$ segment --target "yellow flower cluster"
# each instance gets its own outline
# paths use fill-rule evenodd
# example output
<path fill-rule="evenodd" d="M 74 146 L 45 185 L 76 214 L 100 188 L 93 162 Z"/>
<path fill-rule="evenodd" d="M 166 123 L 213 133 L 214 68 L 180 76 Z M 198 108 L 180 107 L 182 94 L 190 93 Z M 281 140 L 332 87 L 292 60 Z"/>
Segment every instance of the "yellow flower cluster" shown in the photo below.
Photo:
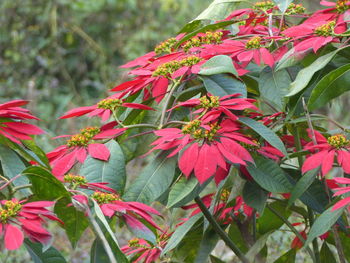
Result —
<path fill-rule="evenodd" d="M 0 222 L 5 224 L 10 217 L 15 217 L 20 211 L 22 206 L 18 202 L 10 201 L 6 201 L 2 206 L 0 209 Z"/>
<path fill-rule="evenodd" d="M 89 128 L 82 129 L 80 133 L 72 136 L 67 142 L 67 146 L 70 147 L 82 146 L 85 147 L 88 145 L 92 138 L 100 132 L 100 129 L 97 127 L 87 127 Z"/>

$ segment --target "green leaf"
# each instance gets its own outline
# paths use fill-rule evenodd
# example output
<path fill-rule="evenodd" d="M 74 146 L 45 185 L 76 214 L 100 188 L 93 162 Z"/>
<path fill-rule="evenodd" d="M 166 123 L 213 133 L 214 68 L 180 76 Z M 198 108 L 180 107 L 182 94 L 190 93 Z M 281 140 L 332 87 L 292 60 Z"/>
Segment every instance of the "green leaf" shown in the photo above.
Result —
<path fill-rule="evenodd" d="M 308 237 L 304 245 L 305 247 L 311 243 L 314 239 L 321 235 L 325 233 L 335 224 L 338 219 L 342 214 L 345 208 L 345 207 L 338 209 L 334 211 L 331 209 L 334 207 L 330 207 L 325 211 L 316 219 L 309 232 Z"/>
<path fill-rule="evenodd" d="M 295 95 L 304 89 L 308 85 L 312 78 L 315 73 L 325 67 L 333 58 L 339 50 L 339 49 L 334 51 L 320 57 L 310 65 L 307 67 L 299 71 L 298 75 L 297 75 L 295 80 L 290 84 L 289 89 L 289 93 L 285 95 L 288 97 Z"/>
<path fill-rule="evenodd" d="M 279 137 L 270 129 L 261 123 L 247 117 L 241 117 L 238 121 L 249 127 L 257 133 L 274 147 L 278 149 L 286 155 L 287 155 L 287 152 L 285 147 L 283 143 Z"/>
<path fill-rule="evenodd" d="M 210 255 L 210 257 L 211 263 L 225 263 L 225 262 L 218 258 L 212 255 Z"/>
<path fill-rule="evenodd" d="M 320 251 L 320 255 L 321 263 L 324 263 L 337 262 L 337 261 L 333 253 L 330 249 L 326 242 L 324 242 Z"/>
<path fill-rule="evenodd" d="M 39 158 L 43 165 L 44 164 L 48 169 L 50 166 L 50 165 L 45 152 L 38 146 L 36 144 L 34 140 L 24 140 L 22 141 L 26 148 L 30 149 L 32 152 L 34 154 Z"/>
<path fill-rule="evenodd" d="M 169 240 L 167 244 L 162 252 L 162 255 L 166 254 L 169 251 L 175 248 L 181 241 L 191 229 L 198 221 L 202 216 L 202 214 L 200 213 L 191 217 L 184 223 L 178 227 L 176 229 Z"/>
<path fill-rule="evenodd" d="M 103 226 L 104 234 L 106 238 L 116 257 L 117 262 L 120 263 L 124 263 L 129 262 L 125 255 L 124 255 L 120 249 L 118 242 L 103 213 L 100 208 L 96 201 L 92 199 L 92 201 L 94 205 L 94 212 L 98 223 Z"/>
<path fill-rule="evenodd" d="M 259 213 L 261 215 L 262 215 L 265 207 L 268 195 L 268 193 L 257 184 L 253 181 L 246 181 L 246 182 L 243 189 L 243 198 L 246 204 L 251 207 L 255 208 Z"/>
<path fill-rule="evenodd" d="M 199 20 L 193 20 L 195 21 L 191 21 L 191 22 L 186 24 L 177 34 L 183 33 L 187 33 L 192 32 L 201 27 L 202 26 L 202 22 Z"/>
<path fill-rule="evenodd" d="M 247 243 L 242 236 L 241 232 L 235 222 L 233 222 L 230 226 L 228 233 L 228 234 L 230 238 L 243 253 L 245 253 L 248 251 L 248 247 L 249 248 Z"/>
<path fill-rule="evenodd" d="M 283 69 L 296 65 L 300 60 L 300 58 L 297 58 L 299 57 L 295 55 L 295 50 L 293 47 L 286 52 L 278 62 L 275 68 L 275 70 L 276 72 Z"/>
<path fill-rule="evenodd" d="M 309 171 L 304 175 L 301 178 L 296 184 L 291 192 L 291 195 L 288 201 L 288 206 L 292 205 L 299 197 L 303 195 L 303 194 L 311 185 L 316 177 L 317 174 L 319 169 L 315 169 L 310 171 Z"/>
<path fill-rule="evenodd" d="M 210 254 L 217 244 L 219 237 L 213 229 L 208 229 L 204 234 L 198 250 L 197 255 L 195 261 L 195 263 L 200 263 L 207 262 L 208 258 Z"/>
<path fill-rule="evenodd" d="M 238 77 L 238 74 L 233 64 L 232 59 L 231 57 L 224 55 L 219 55 L 211 58 L 202 65 L 199 74 L 202 75 L 213 75 L 223 73 L 230 73 L 237 77 Z"/>
<path fill-rule="evenodd" d="M 290 250 L 284 254 L 275 261 L 273 262 L 276 263 L 295 263 L 296 254 L 296 250 L 294 249 L 292 249 Z"/>
<path fill-rule="evenodd" d="M 315 180 L 307 190 L 302 195 L 299 199 L 305 204 L 310 207 L 315 211 L 319 213 L 322 213 L 325 209 L 329 202 L 327 193 L 325 191 L 324 183 L 320 182 L 319 180 Z"/>
<path fill-rule="evenodd" d="M 260 217 L 257 220 L 257 228 L 259 233 L 262 234 L 269 233 L 267 232 L 274 231 L 280 228 L 284 223 L 283 221 L 268 209 L 265 209 L 264 214 Z M 287 219 L 288 219 L 292 212 L 290 209 L 286 210 L 286 202 L 280 202 L 276 201 L 268 205 L 270 206 L 275 210 L 282 216 Z"/>
<path fill-rule="evenodd" d="M 315 88 L 312 91 L 310 98 L 308 102 L 308 107 L 310 110 L 314 110 L 323 106 L 333 99 L 350 90 L 350 63 L 336 69 L 332 71 L 326 75 L 317 83 Z"/>
<path fill-rule="evenodd" d="M 237 93 L 242 94 L 243 98 L 247 96 L 247 92 L 245 84 L 237 79 L 228 74 L 215 74 L 217 75 L 206 76 L 202 76 L 200 77 L 203 81 L 205 87 L 207 91 L 211 93 L 212 95 L 222 97 L 228 95 Z"/>
<path fill-rule="evenodd" d="M 86 217 L 83 212 L 79 211 L 73 206 L 68 206 L 72 202 L 70 197 L 65 197 L 58 200 L 55 204 L 54 211 L 57 216 L 64 222 L 63 227 L 74 249 L 81 236 L 87 227 L 88 227 L 89 223 Z"/>
<path fill-rule="evenodd" d="M 0 159 L 2 170 L 4 174 L 8 179 L 12 179 L 13 178 L 19 174 L 26 168 L 19 156 L 13 151 L 1 145 L 0 146 Z M 22 176 L 19 177 L 13 181 L 13 186 L 18 186 L 25 185 L 29 183 L 29 181 L 26 177 Z M 21 193 L 26 196 L 30 195 L 31 191 L 28 189 L 20 189 Z"/>
<path fill-rule="evenodd" d="M 105 251 L 102 242 L 97 238 L 96 238 L 93 243 L 90 252 L 90 263 L 110 263 L 108 256 Z"/>
<path fill-rule="evenodd" d="M 32 185 L 31 189 L 36 199 L 41 200 L 54 200 L 66 196 L 70 196 L 70 195 L 62 183 L 49 171 L 41 167 L 32 166 L 25 169 L 22 173 L 24 175 L 29 179 Z"/>
<path fill-rule="evenodd" d="M 34 263 L 65 263 L 67 262 L 60 252 L 53 247 L 51 247 L 44 252 L 43 251 L 43 247 L 41 243 L 34 243 L 29 240 L 30 239 L 24 239 L 24 244 L 32 259 Z"/>
<path fill-rule="evenodd" d="M 266 190 L 273 193 L 289 193 L 292 187 L 292 185 L 289 181 L 285 173 L 275 161 L 259 156 L 254 159 L 256 164 L 248 164 L 247 169 L 250 174 L 259 185 Z"/>
<path fill-rule="evenodd" d="M 108 161 L 102 161 L 88 156 L 81 168 L 80 175 L 85 176 L 88 182 L 106 182 L 110 183 L 106 186 L 113 188 L 121 195 L 124 191 L 126 179 L 125 164 L 125 160 L 123 152 L 119 145 L 116 141 L 112 140 L 105 144 L 110 152 L 110 157 Z"/>
<path fill-rule="evenodd" d="M 168 200 L 167 207 L 170 208 L 176 207 L 180 207 L 186 204 L 194 199 L 194 197 L 198 196 L 203 189 L 208 185 L 211 180 L 206 181 L 203 185 L 200 185 L 197 179 L 198 178 L 192 177 L 189 179 L 182 177 L 178 182 L 171 187 Z"/>
<path fill-rule="evenodd" d="M 288 87 L 291 82 L 290 76 L 286 70 L 274 71 L 269 67 L 266 67 L 261 73 L 259 79 L 259 90 L 262 97 L 269 102 L 280 111 L 283 111 L 285 107 L 285 96 L 288 92 Z"/>
<path fill-rule="evenodd" d="M 276 4 L 278 8 L 279 8 L 282 13 L 284 13 L 288 8 L 291 2 L 292 4 L 293 0 L 273 0 Z"/>
<path fill-rule="evenodd" d="M 227 17 L 231 12 L 237 8 L 237 3 L 241 2 L 245 2 L 242 0 L 214 0 L 209 6 L 209 7 L 202 12 L 202 13 L 198 16 L 193 20 L 221 20 Z"/>
<path fill-rule="evenodd" d="M 249 250 L 246 254 L 247 259 L 251 262 L 254 262 L 255 260 L 255 258 L 258 254 L 263 248 L 266 244 L 267 240 L 271 233 L 269 232 L 267 232 L 258 239 Z"/>
<path fill-rule="evenodd" d="M 131 185 L 127 190 L 123 198 L 127 201 L 135 201 L 144 203 L 149 204 L 154 201 L 164 193 L 168 189 L 172 182 L 175 174 L 176 158 L 167 158 L 167 154 L 165 152 L 159 155 L 146 166 L 141 173 Z"/>

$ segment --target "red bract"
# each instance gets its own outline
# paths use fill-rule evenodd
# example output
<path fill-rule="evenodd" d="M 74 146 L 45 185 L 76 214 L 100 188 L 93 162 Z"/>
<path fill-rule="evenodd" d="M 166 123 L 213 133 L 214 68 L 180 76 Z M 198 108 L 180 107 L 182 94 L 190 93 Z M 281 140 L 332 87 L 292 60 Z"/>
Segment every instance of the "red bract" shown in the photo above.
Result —
<path fill-rule="evenodd" d="M 5 247 L 9 250 L 13 250 L 17 249 L 23 244 L 24 234 L 33 242 L 39 242 L 43 244 L 49 244 L 51 239 L 51 235 L 42 225 L 45 221 L 43 217 L 61 222 L 52 212 L 45 208 L 54 205 L 54 202 L 44 201 L 25 203 L 23 201 L 19 202 L 15 199 L 10 200 L 4 200 L 0 201 L 0 235 L 4 235 Z"/>
<path fill-rule="evenodd" d="M 25 123 L 18 121 L 11 121 L 11 119 L 15 120 L 19 120 L 32 119 L 39 120 L 35 116 L 31 115 L 28 110 L 19 107 L 25 105 L 29 102 L 28 101 L 22 100 L 13 100 L 0 105 L 0 135 L 5 137 L 16 143 L 21 144 L 20 140 L 30 140 L 32 139 L 31 135 L 37 135 L 45 132 L 35 125 Z M 5 118 L 2 121 L 1 118 Z"/>
<path fill-rule="evenodd" d="M 315 145 L 311 142 L 307 144 L 303 149 L 308 150 L 313 153 L 307 157 L 302 167 L 302 174 L 310 170 L 317 168 L 321 166 L 322 175 L 326 175 L 331 169 L 333 165 L 334 159 L 336 156 L 339 164 L 346 173 L 350 173 L 350 142 L 344 135 L 340 134 L 334 135 L 326 138 L 321 134 L 317 131 L 313 131 L 315 135 L 317 144 Z M 310 130 L 308 130 L 309 136 L 311 139 L 313 135 Z"/>
<path fill-rule="evenodd" d="M 129 241 L 127 245 L 121 248 L 122 252 L 127 254 L 128 255 L 133 255 L 133 259 L 134 257 L 136 259 L 132 261 L 133 263 L 140 262 L 149 263 L 156 262 L 159 258 L 163 249 L 164 249 L 170 236 L 170 235 L 166 233 L 162 233 L 157 239 L 157 244 L 151 244 L 145 240 L 141 239 L 135 238 Z"/>
<path fill-rule="evenodd" d="M 88 128 L 82 129 L 80 133 L 72 136 L 68 135 L 58 136 L 61 137 L 70 137 L 66 144 L 58 147 L 52 151 L 47 154 L 47 156 L 53 169 L 52 170 L 53 174 L 58 177 L 62 176 L 66 173 L 78 162 L 83 163 L 85 160 L 88 154 L 92 157 L 103 161 L 107 161 L 109 159 L 110 153 L 108 149 L 103 143 L 98 143 L 94 140 L 103 139 L 109 139 L 113 137 L 116 137 L 123 133 L 126 129 L 125 128 L 117 129 L 109 129 L 101 131 L 101 129 L 97 127 L 90 127 Z"/>
<path fill-rule="evenodd" d="M 345 197 L 345 198 L 339 201 L 333 206 L 332 210 L 336 210 L 349 204 L 350 202 L 350 197 Z M 339 196 L 344 194 L 350 192 L 350 186 L 347 186 L 343 187 L 339 187 L 331 189 L 334 191 L 338 191 L 333 195 L 335 196 Z M 338 178 L 334 178 L 334 181 L 339 184 L 350 184 L 350 179 L 348 178 L 336 177 Z"/>
<path fill-rule="evenodd" d="M 238 132 L 240 128 L 236 122 L 229 120 L 225 120 L 220 123 L 214 123 L 202 124 L 200 120 L 195 120 L 185 125 L 182 129 L 174 128 L 167 128 L 154 132 L 156 135 L 162 137 L 151 143 L 155 146 L 152 151 L 156 149 L 168 150 L 175 148 L 167 157 L 173 156 L 183 149 L 184 150 L 179 160 L 179 168 L 187 178 L 193 171 L 198 180 L 201 184 L 214 175 L 219 167 L 225 170 L 227 169 L 227 162 L 235 164 L 245 165 L 247 161 L 254 162 L 248 151 L 238 143 L 244 143 L 254 145 L 252 141 Z"/>
<path fill-rule="evenodd" d="M 175 108 L 182 107 L 200 108 L 193 113 L 201 116 L 202 123 L 207 123 L 216 120 L 224 114 L 229 118 L 233 120 L 237 120 L 239 116 L 236 115 L 233 111 L 240 111 L 248 109 L 259 111 L 259 109 L 252 103 L 256 101 L 253 99 L 242 98 L 238 98 L 242 94 L 235 94 L 224 96 L 220 98 L 217 96 L 213 96 L 208 93 L 207 96 L 204 96 L 198 99 L 191 99 L 185 102 L 179 103 Z"/>
<path fill-rule="evenodd" d="M 115 194 L 115 190 L 105 185 L 109 184 L 110 183 L 102 182 L 88 182 L 86 178 L 86 177 L 78 175 L 70 174 L 66 174 L 63 179 L 63 183 L 68 184 L 68 188 L 75 190 L 77 188 L 87 189 L 97 191 L 107 191 Z"/>
<path fill-rule="evenodd" d="M 95 105 L 91 106 L 83 107 L 76 108 L 69 111 L 59 118 L 64 119 L 68 118 L 77 117 L 88 114 L 89 117 L 95 116 L 99 116 L 103 121 L 107 121 L 110 117 L 114 111 L 115 111 L 120 107 L 125 107 L 144 110 L 154 110 L 154 109 L 146 105 L 135 103 L 129 103 L 124 100 L 119 98 L 121 94 L 116 94 L 102 100 Z"/>
<path fill-rule="evenodd" d="M 105 216 L 110 217 L 117 216 L 124 220 L 126 224 L 129 228 L 137 231 L 146 235 L 152 235 L 153 233 L 148 227 L 143 224 L 140 220 L 144 220 L 156 229 L 160 229 L 158 225 L 153 221 L 152 216 L 153 215 L 161 216 L 159 212 L 151 207 L 139 202 L 126 202 L 122 200 L 120 196 L 116 193 L 108 193 L 99 191 L 95 191 L 91 196 L 92 199 L 96 200 Z M 78 201 L 87 204 L 88 201 L 86 196 L 76 195 L 72 197 Z"/>

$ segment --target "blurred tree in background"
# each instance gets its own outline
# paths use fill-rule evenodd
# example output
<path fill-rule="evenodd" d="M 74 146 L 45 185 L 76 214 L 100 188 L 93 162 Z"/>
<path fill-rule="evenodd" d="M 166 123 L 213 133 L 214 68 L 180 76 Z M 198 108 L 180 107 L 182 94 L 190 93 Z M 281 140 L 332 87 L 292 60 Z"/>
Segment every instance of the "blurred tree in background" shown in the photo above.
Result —
<path fill-rule="evenodd" d="M 60 122 L 49 121 L 56 118 L 69 108 L 78 105 L 88 105 L 95 102 L 97 98 L 104 97 L 108 89 L 121 82 L 125 78 L 118 66 L 153 49 L 157 43 L 173 35 L 188 21 L 192 19 L 212 1 L 208 0 L 154 0 L 150 1 L 138 0 L 0 0 L 0 101 L 16 98 L 22 98 L 31 100 L 32 110 L 45 121 L 42 125 L 55 133 L 62 131 L 61 127 L 55 127 Z"/>

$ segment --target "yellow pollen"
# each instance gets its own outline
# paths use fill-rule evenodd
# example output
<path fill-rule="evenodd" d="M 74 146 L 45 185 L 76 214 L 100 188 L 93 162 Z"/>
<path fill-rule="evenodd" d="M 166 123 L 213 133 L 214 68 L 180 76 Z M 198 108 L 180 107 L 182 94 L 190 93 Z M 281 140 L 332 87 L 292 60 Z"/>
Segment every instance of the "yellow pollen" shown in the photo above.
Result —
<path fill-rule="evenodd" d="M 154 50 L 157 55 L 161 54 L 162 53 L 170 53 L 172 52 L 175 45 L 176 45 L 177 41 L 175 38 L 170 38 L 162 42 L 158 45 L 156 46 Z"/>
<path fill-rule="evenodd" d="M 2 205 L 0 209 L 0 221 L 1 223 L 5 223 L 7 222 L 9 218 L 17 216 L 17 215 L 20 211 L 22 207 L 22 205 L 15 201 L 6 201 L 5 204 Z"/>
<path fill-rule="evenodd" d="M 336 9 L 338 13 L 343 13 L 349 9 L 350 9 L 350 1 L 348 0 L 338 0 L 336 3 Z"/>
<path fill-rule="evenodd" d="M 270 9 L 275 7 L 275 4 L 271 1 L 260 1 L 262 2 L 258 2 L 253 5 L 253 9 L 257 10 L 266 11 Z"/>
<path fill-rule="evenodd" d="M 187 41 L 183 46 L 184 51 L 187 52 L 192 48 L 195 47 L 199 47 L 203 45 L 204 44 L 217 44 L 221 43 L 221 41 L 223 34 L 222 32 L 212 32 L 208 31 L 210 32 L 206 32 L 204 36 L 196 36 Z"/>
<path fill-rule="evenodd" d="M 102 109 L 107 109 L 112 110 L 116 109 L 116 108 L 121 106 L 123 102 L 119 99 L 105 99 L 98 102 L 97 107 L 97 108 Z"/>
<path fill-rule="evenodd" d="M 73 135 L 67 142 L 67 146 L 70 147 L 81 146 L 85 147 L 91 142 L 92 138 L 100 132 L 100 129 L 97 127 L 87 127 L 89 128 L 82 129 L 79 134 Z"/>
<path fill-rule="evenodd" d="M 349 146 L 350 142 L 344 135 L 340 134 L 335 134 L 337 135 L 330 136 L 327 140 L 328 144 L 337 149 L 343 148 Z"/>
<path fill-rule="evenodd" d="M 206 97 L 208 96 L 204 96 L 200 98 L 200 107 L 203 108 L 207 109 L 212 108 L 219 107 L 220 103 L 219 102 L 219 97 L 217 96 L 212 96 Z"/>
<path fill-rule="evenodd" d="M 109 203 L 113 201 L 121 200 L 120 196 L 117 194 L 108 193 L 97 191 L 93 193 L 91 197 L 96 200 L 98 204 L 104 204 Z"/>
<path fill-rule="evenodd" d="M 335 21 L 331 21 L 318 27 L 314 30 L 314 33 L 319 36 L 329 36 L 333 35 L 334 25 L 335 27 Z"/>
<path fill-rule="evenodd" d="M 248 41 L 247 41 L 246 45 L 246 49 L 257 49 L 261 47 L 261 39 L 262 41 L 261 37 L 257 36 L 252 38 Z"/>

